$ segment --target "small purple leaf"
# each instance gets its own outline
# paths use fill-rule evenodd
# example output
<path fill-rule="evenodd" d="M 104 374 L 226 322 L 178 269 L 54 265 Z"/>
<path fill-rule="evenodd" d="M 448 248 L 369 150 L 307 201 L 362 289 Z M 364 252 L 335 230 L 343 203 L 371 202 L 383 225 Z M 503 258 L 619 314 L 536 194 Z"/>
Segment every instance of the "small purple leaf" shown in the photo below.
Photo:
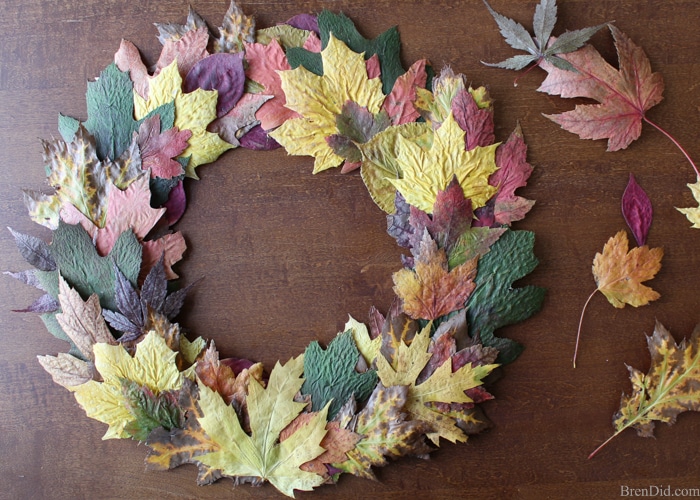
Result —
<path fill-rule="evenodd" d="M 164 305 L 167 294 L 167 279 L 163 262 L 164 262 L 162 255 L 157 264 L 153 266 L 144 280 L 141 290 L 141 301 L 148 305 L 156 311 L 160 312 Z"/>
<path fill-rule="evenodd" d="M 13 310 L 13 312 L 19 312 L 46 313 L 50 313 L 58 311 L 60 305 L 57 300 L 48 294 L 44 294 L 33 302 L 30 306 L 24 309 L 18 310 Z"/>
<path fill-rule="evenodd" d="M 42 240 L 36 237 L 16 232 L 12 228 L 8 228 L 14 238 L 21 255 L 30 265 L 42 271 L 52 271 L 56 270 L 56 263 L 47 244 Z"/>
<path fill-rule="evenodd" d="M 167 202 L 163 206 L 167 209 L 165 216 L 167 219 L 169 227 L 177 222 L 181 218 L 185 211 L 187 204 L 186 195 L 184 189 L 183 183 L 181 180 L 169 193 Z"/>
<path fill-rule="evenodd" d="M 311 14 L 298 14 L 288 20 L 284 23 L 295 28 L 314 32 L 320 36 L 320 32 L 318 24 L 318 20 L 316 16 Z"/>
<path fill-rule="evenodd" d="M 188 73 L 184 82 L 184 89 L 186 93 L 192 92 L 200 88 L 206 90 L 218 90 L 217 111 L 217 116 L 221 117 L 227 114 L 236 104 L 243 94 L 245 83 L 245 73 L 243 63 L 243 52 L 234 54 L 219 53 L 208 56 L 196 63 Z"/>
<path fill-rule="evenodd" d="M 280 146 L 273 138 L 269 136 L 267 132 L 263 129 L 261 125 L 256 125 L 249 131 L 239 139 L 240 146 L 244 148 L 252 150 L 265 151 L 273 150 L 279 148 Z"/>
<path fill-rule="evenodd" d="M 626 222 L 631 230 L 639 246 L 645 245 L 649 229 L 652 222 L 653 213 L 651 201 L 645 192 L 636 181 L 633 174 L 631 172 L 629 181 L 622 197 L 622 212 Z"/>
<path fill-rule="evenodd" d="M 103 316 L 110 326 L 116 330 L 125 333 L 138 334 L 138 335 L 142 334 L 141 328 L 134 324 L 127 318 L 123 314 L 105 309 L 103 311 Z"/>
<path fill-rule="evenodd" d="M 124 315 L 127 320 L 140 329 L 145 326 L 145 319 L 147 315 L 147 310 L 142 303 L 137 292 L 132 285 L 115 264 L 114 266 L 115 280 L 115 297 L 120 313 Z"/>

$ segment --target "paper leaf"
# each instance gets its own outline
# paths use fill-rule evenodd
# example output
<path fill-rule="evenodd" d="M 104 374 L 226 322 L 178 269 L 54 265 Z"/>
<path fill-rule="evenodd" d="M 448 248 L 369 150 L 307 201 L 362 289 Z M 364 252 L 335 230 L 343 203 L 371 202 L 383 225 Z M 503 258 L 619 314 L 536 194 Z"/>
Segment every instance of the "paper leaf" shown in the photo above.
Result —
<path fill-rule="evenodd" d="M 553 95 L 564 97 L 585 97 L 597 100 L 599 104 L 577 105 L 574 110 L 555 115 L 545 115 L 566 130 L 575 133 L 584 139 L 608 139 L 608 152 L 623 149 L 640 136 L 646 111 L 661 101 L 664 87 L 662 76 L 658 73 L 652 73 L 649 61 L 643 51 L 615 26 L 609 25 L 617 50 L 620 67 L 619 71 L 609 65 L 593 47 L 587 46 L 575 52 L 562 57 L 571 64 L 575 71 L 563 71 L 546 63 L 541 66 L 549 73 L 538 90 Z"/>
<path fill-rule="evenodd" d="M 188 73 L 183 83 L 183 92 L 190 93 L 198 89 L 217 91 L 216 112 L 217 117 L 221 117 L 227 114 L 236 104 L 243 94 L 245 83 L 245 74 L 243 66 L 243 53 L 236 54 L 214 54 L 197 62 Z"/>
<path fill-rule="evenodd" d="M 126 406 L 121 381 L 128 380 L 139 386 L 147 388 L 156 396 L 162 393 L 180 389 L 182 377 L 176 366 L 175 360 L 177 353 L 170 350 L 163 339 L 152 331 L 139 343 L 133 359 L 123 347 L 99 343 L 94 345 L 95 365 L 104 382 L 90 381 L 75 388 L 75 397 L 88 416 L 109 425 L 109 429 L 102 439 L 124 438 L 129 437 L 126 427 L 136 419 Z"/>
<path fill-rule="evenodd" d="M 384 98 L 379 79 L 368 79 L 362 54 L 355 53 L 332 35 L 327 45 L 321 53 L 324 67 L 324 76 L 318 76 L 302 67 L 293 70 L 280 72 L 282 87 L 286 96 L 286 106 L 300 114 L 302 118 L 290 119 L 269 134 L 292 155 L 310 155 L 315 157 L 314 168 L 315 173 L 340 165 L 344 159 L 337 155 L 327 143 L 326 138 L 339 133 L 335 118 L 342 113 L 342 108 L 349 100 L 365 108 L 372 114 L 378 113 Z"/>
<path fill-rule="evenodd" d="M 363 437 L 351 451 L 347 452 L 348 460 L 332 465 L 336 468 L 368 479 L 375 479 L 372 469 L 373 466 L 383 466 L 387 464 L 387 458 L 397 458 L 408 455 L 423 455 L 430 452 L 430 448 L 425 444 L 423 436 L 429 428 L 428 423 L 408 418 L 404 410 L 410 389 L 407 385 L 399 385 L 386 388 L 380 383 L 375 388 L 363 410 L 358 414 L 351 430 Z"/>
<path fill-rule="evenodd" d="M 251 380 L 247 402 L 252 435 L 245 434 L 234 409 L 226 404 L 219 395 L 204 385 L 200 387 L 200 406 L 204 416 L 198 419 L 202 428 L 218 446 L 219 450 L 199 456 L 199 461 L 212 468 L 221 470 L 223 474 L 231 476 L 257 477 L 269 481 L 282 493 L 292 497 L 294 489 L 307 491 L 321 484 L 323 480 L 320 476 L 300 470 L 302 464 L 316 458 L 325 451 L 319 444 L 325 435 L 326 411 L 322 411 L 306 425 L 281 442 L 277 443 L 281 431 L 294 420 L 304 407 L 304 403 L 297 403 L 292 400 L 304 381 L 300 377 L 303 370 L 303 356 L 299 356 L 282 365 L 278 363 L 271 373 L 267 388 L 263 388 L 258 382 Z"/>
<path fill-rule="evenodd" d="M 463 307 L 466 301 L 475 288 L 474 280 L 476 273 L 477 260 L 472 260 L 449 271 L 447 264 L 447 258 L 444 249 L 438 249 L 436 242 L 432 240 L 426 228 L 421 242 L 415 254 L 415 270 L 403 269 L 393 274 L 394 292 L 402 299 L 404 311 L 414 319 L 423 319 L 432 320 Z"/>
<path fill-rule="evenodd" d="M 321 348 L 319 343 L 315 341 L 309 344 L 304 353 L 304 373 L 305 381 L 301 388 L 301 394 L 311 396 L 312 411 L 319 411 L 329 404 L 328 411 L 328 419 L 332 420 L 343 405 L 352 397 L 361 404 L 369 397 L 377 382 L 377 374 L 373 369 L 360 373 L 355 370 L 360 354 L 355 344 L 352 330 L 341 333 L 330 342 L 325 351 Z"/>
<path fill-rule="evenodd" d="M 541 309 L 546 289 L 535 286 L 513 287 L 513 283 L 533 271 L 539 262 L 533 253 L 534 241 L 534 233 L 526 231 L 518 231 L 506 230 L 491 247 L 490 251 L 479 259 L 476 278 L 476 288 L 467 302 L 467 315 L 471 337 L 480 338 L 484 345 L 498 349 L 499 353 L 498 362 L 504 364 L 512 362 L 522 352 L 523 346 L 509 339 L 496 337 L 494 333 L 496 329 L 525 320 Z"/>
<path fill-rule="evenodd" d="M 464 151 L 465 133 L 459 128 L 451 113 L 441 127 L 435 132 L 432 148 L 425 149 L 399 135 L 397 141 L 399 151 L 396 160 L 403 172 L 403 179 L 388 179 L 402 194 L 408 203 L 430 214 L 439 191 L 444 190 L 455 175 L 464 192 L 465 197 L 471 200 L 473 209 L 482 206 L 496 193 L 496 188 L 488 184 L 488 177 L 497 170 L 495 159 L 496 145 L 485 147 L 477 147 L 470 151 Z"/>

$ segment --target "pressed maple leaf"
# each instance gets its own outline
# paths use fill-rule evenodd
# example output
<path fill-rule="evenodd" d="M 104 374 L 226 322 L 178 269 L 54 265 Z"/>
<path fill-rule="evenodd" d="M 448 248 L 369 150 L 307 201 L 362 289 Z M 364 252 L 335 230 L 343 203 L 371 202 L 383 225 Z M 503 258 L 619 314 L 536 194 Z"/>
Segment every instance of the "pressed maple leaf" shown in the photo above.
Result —
<path fill-rule="evenodd" d="M 276 40 L 282 48 L 287 49 L 294 47 L 306 47 L 310 37 L 315 37 L 320 45 L 320 41 L 315 33 L 306 29 L 302 29 L 286 24 L 280 24 L 268 28 L 258 29 L 255 33 L 255 42 L 266 45 Z"/>
<path fill-rule="evenodd" d="M 382 110 L 385 111 L 391 120 L 392 125 L 398 125 L 415 121 L 420 115 L 414 104 L 417 98 L 416 88 L 425 88 L 427 81 L 426 60 L 422 59 L 414 63 L 405 74 L 398 77 L 391 91 L 386 97 L 382 106 Z"/>
<path fill-rule="evenodd" d="M 226 475 L 237 477 L 254 477 L 269 481 L 280 491 L 288 496 L 293 496 L 293 489 L 308 491 L 321 484 L 324 479 L 316 474 L 300 470 L 301 465 L 321 455 L 325 450 L 319 445 L 325 434 L 327 407 L 321 411 L 307 424 L 282 441 L 278 443 L 281 431 L 290 424 L 304 408 L 306 404 L 294 402 L 294 396 L 302 385 L 303 355 L 288 361 L 284 366 L 278 363 L 272 371 L 266 389 L 253 379 L 249 383 L 247 400 L 251 431 L 251 436 L 245 433 L 233 408 L 227 405 L 219 395 L 204 385 L 200 386 L 200 406 L 204 415 L 197 419 L 202 428 L 220 449 L 199 456 L 198 460 L 209 467 L 220 470 Z"/>
<path fill-rule="evenodd" d="M 403 173 L 402 179 L 388 179 L 402 194 L 408 203 L 430 214 L 439 191 L 444 190 L 455 175 L 467 198 L 471 200 L 473 209 L 483 206 L 496 192 L 497 188 L 488 184 L 488 177 L 497 170 L 495 159 L 496 144 L 485 147 L 476 147 L 470 151 L 465 150 L 465 132 L 458 126 L 451 112 L 440 128 L 435 131 L 432 145 L 428 150 L 400 135 L 396 138 L 399 151 L 396 160 Z"/>
<path fill-rule="evenodd" d="M 398 385 L 387 388 L 380 383 L 376 386 L 365 407 L 348 424 L 350 430 L 362 436 L 353 449 L 347 452 L 347 460 L 332 465 L 336 469 L 369 479 L 375 479 L 372 466 L 385 466 L 388 458 L 397 458 L 408 455 L 426 456 L 431 450 L 425 442 L 424 435 L 431 429 L 428 423 L 408 417 L 404 411 L 405 405 L 407 404 L 410 390 L 407 385 Z"/>
<path fill-rule="evenodd" d="M 214 43 L 214 52 L 238 53 L 244 49 L 244 43 L 252 43 L 255 39 L 255 21 L 253 17 L 245 15 L 239 5 L 233 0 L 231 0 L 228 10 L 225 14 L 221 27 L 219 27 L 219 37 Z"/>
<path fill-rule="evenodd" d="M 346 44 L 331 35 L 328 44 L 321 53 L 324 70 L 323 76 L 318 76 L 302 67 L 288 71 L 280 72 L 287 107 L 300 114 L 301 118 L 289 119 L 269 134 L 292 155 L 310 155 L 315 157 L 314 174 L 339 165 L 344 161 L 327 143 L 326 138 L 338 133 L 337 116 L 342 114 L 342 108 L 349 100 L 365 108 L 374 115 L 379 112 L 385 96 L 381 93 L 381 80 L 368 78 L 363 56 L 350 50 Z"/>
<path fill-rule="evenodd" d="M 637 307 L 645 305 L 659 298 L 660 294 L 642 283 L 653 278 L 660 269 L 663 252 L 663 248 L 636 247 L 628 252 L 629 242 L 625 231 L 619 231 L 615 236 L 610 238 L 604 247 L 602 253 L 596 253 L 593 263 L 593 273 L 597 286 L 584 305 L 579 324 L 573 361 L 575 367 L 583 318 L 588 304 L 596 292 L 601 292 L 615 308 L 622 308 L 627 304 Z"/>
<path fill-rule="evenodd" d="M 616 71 L 590 44 L 564 57 L 576 71 L 563 71 L 550 65 L 541 65 L 549 73 L 538 90 L 553 95 L 564 97 L 585 97 L 597 100 L 599 104 L 577 105 L 574 110 L 555 115 L 545 115 L 566 130 L 575 133 L 584 139 L 608 139 L 608 152 L 623 149 L 640 136 L 643 120 L 659 129 L 645 115 L 646 111 L 661 101 L 664 85 L 661 74 L 652 72 L 649 60 L 641 48 L 636 45 L 615 26 L 609 25 L 617 50 L 620 69 Z"/>
<path fill-rule="evenodd" d="M 422 240 L 415 254 L 415 270 L 403 269 L 393 274 L 394 292 L 402 299 L 404 311 L 413 318 L 432 320 L 463 307 L 466 301 L 475 288 L 474 281 L 478 259 L 474 259 L 448 271 L 447 258 L 444 249 L 438 249 L 436 242 L 431 238 L 426 228 Z"/>
<path fill-rule="evenodd" d="M 182 377 L 175 363 L 177 353 L 170 350 L 163 339 L 152 331 L 138 345 L 133 359 L 124 347 L 100 343 L 94 345 L 95 367 L 102 377 L 102 383 L 92 380 L 73 389 L 76 399 L 88 416 L 109 425 L 109 429 L 102 439 L 125 438 L 132 436 L 125 428 L 137 419 L 129 409 L 123 389 L 123 381 L 129 381 L 141 387 L 147 388 L 154 396 L 181 388 Z"/>
<path fill-rule="evenodd" d="M 139 95 L 135 93 L 133 97 L 135 114 L 137 118 L 143 118 L 160 106 L 174 101 L 175 111 L 175 118 L 174 125 L 180 130 L 189 130 L 193 133 L 188 141 L 189 147 L 182 153 L 180 157 L 190 157 L 186 170 L 186 176 L 196 178 L 195 168 L 200 165 L 214 161 L 225 151 L 233 147 L 215 134 L 207 131 L 207 127 L 216 117 L 217 91 L 198 89 L 189 93 L 183 93 L 182 78 L 178 72 L 177 61 L 174 61 L 149 81 L 149 92 L 148 99 L 144 99 Z"/>
<path fill-rule="evenodd" d="M 153 23 L 158 30 L 158 39 L 164 46 L 168 40 L 176 41 L 183 37 L 187 33 L 191 31 L 207 27 L 206 21 L 190 6 L 188 12 L 186 23 L 183 25 L 175 23 Z"/>
<path fill-rule="evenodd" d="M 684 208 L 677 208 L 677 210 L 686 215 L 687 219 L 693 224 L 691 228 L 700 228 L 700 178 L 696 183 L 687 185 L 691 192 L 695 200 L 699 205 L 698 207 Z"/>
<path fill-rule="evenodd" d="M 430 343 L 430 331 L 432 326 L 430 323 L 414 337 L 410 345 L 401 344 L 396 355 L 396 366 L 392 367 L 388 360 L 382 356 L 377 358 L 377 372 L 384 387 L 400 385 L 409 385 L 405 408 L 412 419 L 421 420 L 429 424 L 431 430 L 427 437 L 438 446 L 440 437 L 453 442 L 464 442 L 467 438 L 461 429 L 457 427 L 454 419 L 431 409 L 427 404 L 432 402 L 447 403 L 469 403 L 473 401 L 465 392 L 482 384 L 482 379 L 488 375 L 497 365 L 490 364 L 478 366 L 468 363 L 454 372 L 451 359 L 447 360 L 434 371 L 429 378 L 418 384 L 417 379 L 432 356 L 428 350 Z"/>
<path fill-rule="evenodd" d="M 628 366 L 632 388 L 631 395 L 622 394 L 619 411 L 613 416 L 614 434 L 589 455 L 590 459 L 614 438 L 628 428 L 634 428 L 640 437 L 653 437 L 655 422 L 664 422 L 671 425 L 675 423 L 677 415 L 686 411 L 700 411 L 700 328 L 696 327 L 691 337 L 677 344 L 667 329 L 657 321 L 653 334 L 647 337 L 648 348 L 651 356 L 651 365 L 647 374 Z"/>
<path fill-rule="evenodd" d="M 150 171 L 151 177 L 157 177 L 168 179 L 182 175 L 184 171 L 181 163 L 175 160 L 188 146 L 187 140 L 193 135 L 189 130 L 179 131 L 176 126 L 166 130 L 161 130 L 161 120 L 160 115 L 155 115 L 144 120 L 138 130 L 137 142 L 141 153 L 142 169 Z"/>
<path fill-rule="evenodd" d="M 508 44 L 515 49 L 526 51 L 528 55 L 517 55 L 499 63 L 482 63 L 486 65 L 509 69 L 519 70 L 534 62 L 539 65 L 543 60 L 562 70 L 569 71 L 574 69 L 565 58 L 564 60 L 560 55 L 575 51 L 586 43 L 586 41 L 605 25 L 605 24 L 573 31 L 567 31 L 555 40 L 549 40 L 557 19 L 557 8 L 555 0 L 542 0 L 536 7 L 533 23 L 534 37 L 520 24 L 494 11 L 488 3 L 484 0 L 486 6 L 498 25 L 501 33 Z"/>
<path fill-rule="evenodd" d="M 364 359 L 367 366 L 371 366 L 376 358 L 380 350 L 382 340 L 380 336 L 371 337 L 366 325 L 359 322 L 350 316 L 348 321 L 345 326 L 344 331 L 350 332 L 357 348 Z"/>

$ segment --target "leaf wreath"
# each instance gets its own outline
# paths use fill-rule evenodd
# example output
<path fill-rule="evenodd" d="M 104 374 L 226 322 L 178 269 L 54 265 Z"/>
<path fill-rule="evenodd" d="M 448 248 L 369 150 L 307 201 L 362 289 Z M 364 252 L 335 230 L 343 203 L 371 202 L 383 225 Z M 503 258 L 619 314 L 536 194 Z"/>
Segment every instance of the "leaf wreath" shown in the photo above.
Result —
<path fill-rule="evenodd" d="M 134 45 L 123 41 L 113 63 L 87 89 L 87 121 L 61 116 L 58 123 L 62 138 L 43 143 L 52 195 L 26 192 L 30 217 L 53 230 L 52 242 L 12 231 L 19 250 L 33 269 L 9 274 L 44 294 L 24 311 L 40 313 L 49 331 L 70 344 L 69 352 L 38 359 L 55 381 L 72 392 L 87 415 L 108 425 L 104 438 L 131 438 L 148 444 L 147 468 L 162 470 L 188 463 L 198 465 L 198 484 L 210 484 L 223 477 L 255 484 L 269 482 L 286 496 L 337 480 L 343 472 L 373 479 L 373 468 L 405 455 L 426 456 L 439 446 L 441 438 L 460 443 L 489 425 L 480 404 L 492 398 L 483 381 L 497 365 L 515 360 L 523 346 L 494 335 L 496 328 L 526 319 L 540 309 L 545 291 L 539 287 L 512 288 L 512 283 L 535 269 L 532 233 L 510 230 L 511 222 L 522 219 L 535 203 L 515 194 L 532 172 L 519 128 L 503 145 L 495 141 L 493 104 L 485 88 L 467 87 L 464 76 L 445 69 L 426 87 L 432 70 L 424 59 L 405 70 L 401 64 L 398 29 L 391 29 L 371 41 L 363 38 L 348 17 L 325 11 L 316 16 L 305 14 L 272 28 L 257 29 L 254 20 L 232 2 L 212 44 L 206 22 L 191 9 L 185 24 L 156 24 L 163 50 L 151 73 Z M 175 320 L 192 285 L 174 291 L 174 266 L 186 250 L 183 235 L 170 229 L 186 209 L 183 177 L 197 178 L 196 168 L 237 147 L 265 150 L 281 146 L 290 154 L 314 156 L 314 173 L 342 165 L 344 173 L 359 168 L 372 199 L 388 213 L 388 233 L 412 253 L 403 257 L 404 268 L 394 274 L 397 298 L 385 316 L 372 307 L 368 326 L 351 318 L 343 331 L 324 348 L 314 341 L 305 352 L 265 374 L 262 363 L 221 357 L 213 341 L 188 340 Z"/>

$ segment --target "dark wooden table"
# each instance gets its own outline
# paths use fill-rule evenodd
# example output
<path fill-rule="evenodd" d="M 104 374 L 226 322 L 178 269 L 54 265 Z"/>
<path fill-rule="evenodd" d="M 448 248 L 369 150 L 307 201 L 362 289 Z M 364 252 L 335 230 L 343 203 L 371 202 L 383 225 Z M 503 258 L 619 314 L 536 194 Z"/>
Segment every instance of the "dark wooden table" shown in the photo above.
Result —
<path fill-rule="evenodd" d="M 627 487 L 700 488 L 700 414 L 683 414 L 674 426 L 659 425 L 655 439 L 643 439 L 628 430 L 592 461 L 586 455 L 613 432 L 610 422 L 622 392 L 630 390 L 625 363 L 646 371 L 649 362 L 645 339 L 657 318 L 680 340 L 700 321 L 700 235 L 674 208 L 694 205 L 686 184 L 695 180 L 690 166 L 666 138 L 648 126 L 628 150 L 607 154 L 604 142 L 581 141 L 541 116 L 573 108 L 574 102 L 534 92 L 545 74 L 534 70 L 513 87 L 515 73 L 486 67 L 479 62 L 500 60 L 514 53 L 502 40 L 489 13 L 479 0 L 419 2 L 413 1 L 357 0 L 353 1 L 241 2 L 245 12 L 257 14 L 259 25 L 268 26 L 304 11 L 343 10 L 371 37 L 396 24 L 401 30 L 405 65 L 425 56 L 438 68 L 448 64 L 478 86 L 486 83 L 496 103 L 496 137 L 503 140 L 520 121 L 535 171 L 523 195 L 538 201 L 532 213 L 515 227 L 536 231 L 540 266 L 526 281 L 549 288 L 542 313 L 501 333 L 526 344 L 526 351 L 491 389 L 497 398 L 484 406 L 495 428 L 460 445 L 445 444 L 428 461 L 406 458 L 377 471 L 378 483 L 350 477 L 299 498 L 615 498 Z M 391 299 L 391 273 L 399 268 L 399 250 L 385 231 L 385 215 L 372 203 L 358 175 L 331 171 L 313 177 L 311 158 L 237 150 L 198 170 L 203 180 L 186 186 L 191 206 L 177 228 L 185 233 L 190 250 L 178 269 L 186 283 L 204 277 L 188 302 L 182 323 L 194 333 L 213 339 L 223 354 L 261 360 L 267 365 L 300 353 L 311 340 L 330 341 L 350 315 L 364 321 L 372 303 L 385 312 Z M 197 488 L 193 466 L 162 474 L 144 471 L 145 447 L 130 441 L 100 441 L 106 426 L 86 418 L 70 393 L 53 384 L 36 360 L 36 355 L 60 352 L 65 347 L 47 333 L 37 315 L 10 312 L 31 302 L 38 294 L 8 277 L 2 277 L 0 312 L 0 498 L 263 498 L 279 496 L 271 486 L 234 488 L 229 480 Z M 84 85 L 110 63 L 122 37 L 134 42 L 153 63 L 160 49 L 152 22 L 184 22 L 187 1 L 4 0 L 0 22 L 0 226 L 48 238 L 48 232 L 28 219 L 20 189 L 44 187 L 40 140 L 55 135 L 58 112 L 85 118 Z M 562 0 L 556 33 L 612 20 L 646 50 L 654 69 L 664 74 L 665 98 L 648 116 L 666 127 L 700 160 L 700 116 L 700 2 L 689 0 Z M 654 202 L 655 216 L 648 243 L 665 248 L 663 269 L 651 283 L 662 299 L 647 307 L 615 309 L 600 295 L 591 301 L 577 370 L 572 370 L 571 359 L 580 309 L 595 285 L 590 270 L 594 254 L 625 224 L 618 206 L 631 171 Z M 529 26 L 536 1 L 493 1 L 494 8 Z M 1 270 L 26 269 L 7 230 L 0 237 Z M 193 1 L 192 6 L 216 28 L 228 5 L 223 1 Z M 611 36 L 602 31 L 593 40 L 601 52 L 615 63 Z"/>

